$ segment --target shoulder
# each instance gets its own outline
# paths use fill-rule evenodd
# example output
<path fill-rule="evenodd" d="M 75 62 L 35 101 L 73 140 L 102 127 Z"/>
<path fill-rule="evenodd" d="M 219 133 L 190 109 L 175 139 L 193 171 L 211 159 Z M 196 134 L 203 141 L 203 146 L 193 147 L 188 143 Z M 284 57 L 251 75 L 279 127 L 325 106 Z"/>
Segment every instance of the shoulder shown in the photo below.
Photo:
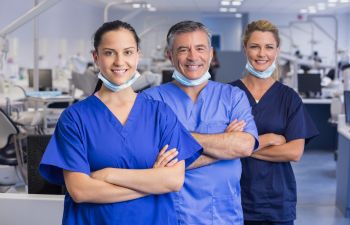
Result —
<path fill-rule="evenodd" d="M 278 90 L 280 95 L 287 101 L 293 102 L 296 103 L 302 103 L 302 100 L 297 92 L 292 88 L 277 81 L 276 82 L 277 90 Z"/>
<path fill-rule="evenodd" d="M 155 98 L 152 98 L 152 96 L 147 94 L 148 93 L 143 92 L 139 94 L 141 99 L 142 99 L 144 107 L 152 109 L 157 111 L 161 113 L 163 111 L 168 111 L 170 108 L 167 104 L 162 101 Z"/>
<path fill-rule="evenodd" d="M 94 96 L 90 96 L 85 99 L 75 103 L 67 108 L 63 111 L 60 117 L 60 121 L 63 122 L 72 121 L 76 120 L 84 115 L 86 115 L 92 108 L 96 108 L 93 106 L 95 103 L 93 98 L 97 98 Z"/>
<path fill-rule="evenodd" d="M 158 99 L 159 101 L 160 96 L 166 92 L 170 89 L 171 89 L 171 83 L 167 83 L 159 86 L 149 88 L 143 91 L 142 90 L 142 94 L 147 98 L 152 99 Z"/>
<path fill-rule="evenodd" d="M 227 84 L 218 82 L 210 81 L 209 85 L 212 87 L 213 91 L 216 91 L 220 93 L 225 95 L 226 94 L 230 96 L 230 97 L 235 96 L 239 96 L 244 95 L 244 91 L 243 91 L 238 87 L 231 84 L 232 83 Z"/>

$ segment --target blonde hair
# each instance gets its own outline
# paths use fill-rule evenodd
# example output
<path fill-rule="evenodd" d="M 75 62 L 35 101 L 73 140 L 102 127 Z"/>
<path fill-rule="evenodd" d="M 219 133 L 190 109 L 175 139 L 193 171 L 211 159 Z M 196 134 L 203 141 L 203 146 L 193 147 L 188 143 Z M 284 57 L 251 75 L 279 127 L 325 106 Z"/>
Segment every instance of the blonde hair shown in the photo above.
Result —
<path fill-rule="evenodd" d="M 277 46 L 278 47 L 280 46 L 280 42 L 281 42 L 278 29 L 276 26 L 269 21 L 267 20 L 259 20 L 251 22 L 247 25 L 245 31 L 244 31 L 242 39 L 244 47 L 247 47 L 248 40 L 249 40 L 251 36 L 254 31 L 271 32 L 276 40 Z M 273 74 L 272 77 L 273 79 L 278 80 L 279 76 L 279 66 L 277 60 L 276 61 L 276 69 Z"/>

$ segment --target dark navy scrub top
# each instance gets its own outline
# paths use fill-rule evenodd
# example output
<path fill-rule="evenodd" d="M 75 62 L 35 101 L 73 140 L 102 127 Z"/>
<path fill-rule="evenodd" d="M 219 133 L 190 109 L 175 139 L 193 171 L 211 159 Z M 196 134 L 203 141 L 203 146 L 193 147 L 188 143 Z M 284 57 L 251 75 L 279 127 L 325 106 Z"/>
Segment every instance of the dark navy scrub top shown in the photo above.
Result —
<path fill-rule="evenodd" d="M 245 220 L 260 221 L 264 220 L 278 222 L 295 220 L 296 216 L 296 204 L 297 200 L 296 193 L 296 183 L 293 171 L 290 162 L 270 162 L 249 157 L 241 159 L 242 165 L 241 187 L 242 191 L 242 203 Z M 242 89 L 246 94 L 252 107 L 252 111 L 259 135 L 269 133 L 273 133 L 283 135 L 287 142 L 297 139 L 305 139 L 306 143 L 311 138 L 317 135 L 318 131 L 306 110 L 301 99 L 293 89 L 276 81 L 257 103 L 249 91 L 240 79 L 230 84 Z"/>
<path fill-rule="evenodd" d="M 147 99 L 139 94 L 136 99 L 125 125 L 121 124 L 118 120 L 100 99 L 93 95 L 86 99 L 73 105 L 64 111 L 59 121 L 42 159 L 39 170 L 42 176 L 50 182 L 57 184 L 64 184 L 63 169 L 87 174 L 108 167 L 132 169 L 143 169 L 152 167 L 161 148 L 169 143 L 169 149 L 177 147 L 179 160 L 186 160 L 186 165 L 190 164 L 201 154 L 201 147 L 192 137 L 182 125 L 169 107 L 161 102 Z M 75 203 L 68 192 L 65 198 L 63 219 L 62 224 L 67 225 L 172 225 L 178 224 L 174 205 L 173 193 L 158 195 L 151 195 L 133 200 L 109 204 Z"/>

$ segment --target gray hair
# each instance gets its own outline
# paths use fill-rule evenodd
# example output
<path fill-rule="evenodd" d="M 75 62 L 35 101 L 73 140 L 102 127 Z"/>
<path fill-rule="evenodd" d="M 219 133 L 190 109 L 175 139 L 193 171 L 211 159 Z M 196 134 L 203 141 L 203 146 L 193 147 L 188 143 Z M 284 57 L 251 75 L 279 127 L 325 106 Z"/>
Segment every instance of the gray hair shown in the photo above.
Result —
<path fill-rule="evenodd" d="M 172 26 L 169 30 L 167 36 L 167 50 L 171 50 L 173 46 L 174 39 L 177 34 L 194 32 L 195 31 L 199 30 L 202 31 L 207 34 L 209 47 L 211 46 L 211 34 L 208 28 L 203 24 L 199 22 L 191 21 L 182 21 Z"/>

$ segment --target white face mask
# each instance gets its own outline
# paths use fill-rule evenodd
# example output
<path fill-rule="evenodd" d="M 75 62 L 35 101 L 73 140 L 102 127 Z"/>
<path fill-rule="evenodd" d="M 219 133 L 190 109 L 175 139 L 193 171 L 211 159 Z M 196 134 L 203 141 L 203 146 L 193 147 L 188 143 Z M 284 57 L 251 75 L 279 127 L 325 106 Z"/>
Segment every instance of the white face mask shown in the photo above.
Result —
<path fill-rule="evenodd" d="M 191 80 L 187 78 L 175 69 L 173 73 L 172 78 L 173 78 L 181 84 L 185 86 L 196 86 L 201 84 L 209 80 L 211 76 L 209 72 L 208 71 L 199 78 L 195 80 Z"/>
<path fill-rule="evenodd" d="M 257 77 L 262 79 L 266 79 L 270 77 L 272 75 L 276 68 L 276 60 L 264 71 L 259 71 L 255 70 L 253 66 L 250 63 L 248 59 L 245 67 L 249 73 Z"/>
<path fill-rule="evenodd" d="M 98 78 L 102 81 L 105 87 L 109 89 L 109 90 L 113 92 L 117 92 L 131 86 L 140 76 L 139 72 L 136 71 L 133 77 L 123 84 L 119 85 L 117 85 L 113 83 L 106 79 L 104 75 L 101 73 L 98 74 Z"/>

